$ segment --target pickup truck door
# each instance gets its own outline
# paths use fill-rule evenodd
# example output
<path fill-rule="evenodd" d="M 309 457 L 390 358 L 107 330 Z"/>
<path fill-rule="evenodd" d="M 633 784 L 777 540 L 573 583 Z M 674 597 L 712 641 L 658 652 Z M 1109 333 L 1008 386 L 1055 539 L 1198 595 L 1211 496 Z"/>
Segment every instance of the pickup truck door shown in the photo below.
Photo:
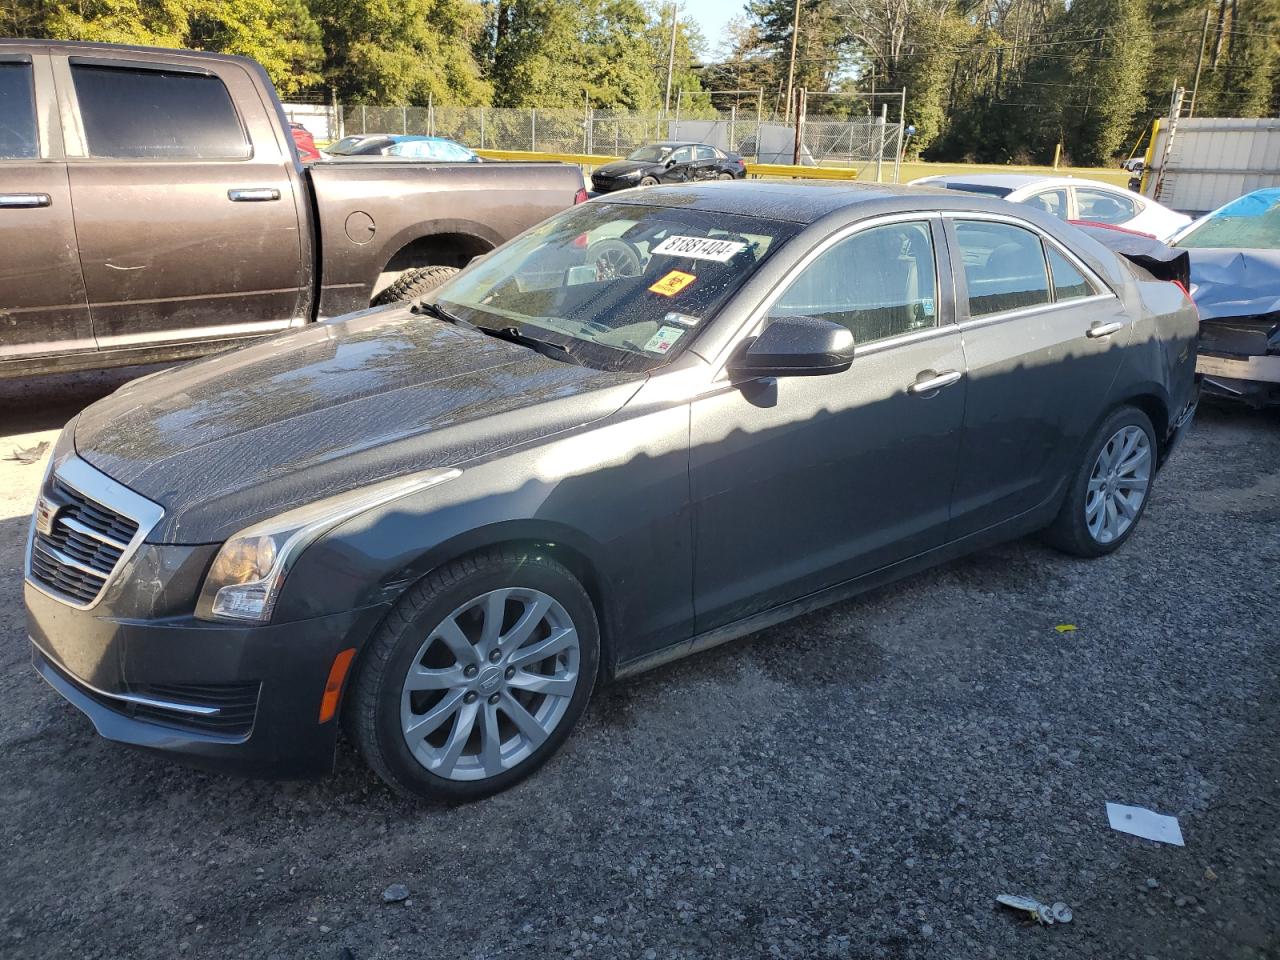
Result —
<path fill-rule="evenodd" d="M 294 186 L 293 151 L 284 143 L 280 120 L 245 68 L 235 63 L 189 59 L 176 52 L 155 60 L 130 52 L 129 58 L 55 57 L 52 64 L 59 89 L 68 168 L 80 254 L 97 343 L 102 350 L 157 343 L 218 340 L 264 333 L 305 319 L 312 256 Z"/>
<path fill-rule="evenodd" d="M 0 260 L 0 363 L 8 359 L 95 349 L 76 243 L 66 165 L 62 158 L 62 140 L 53 106 L 55 98 L 48 58 L 42 55 L 0 54 L 0 250 L 5 251 Z"/>

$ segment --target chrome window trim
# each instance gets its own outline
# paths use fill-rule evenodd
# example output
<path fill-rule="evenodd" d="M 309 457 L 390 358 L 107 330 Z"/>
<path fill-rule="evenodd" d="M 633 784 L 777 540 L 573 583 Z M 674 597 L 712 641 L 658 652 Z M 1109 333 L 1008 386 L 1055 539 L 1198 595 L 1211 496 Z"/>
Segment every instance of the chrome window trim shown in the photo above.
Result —
<path fill-rule="evenodd" d="M 1068 307 L 1072 307 L 1093 302 L 1099 302 L 1116 298 L 1114 294 L 1095 294 L 1095 295 L 1011 310 L 962 321 L 958 324 L 959 330 L 966 331 L 1008 321 L 1051 312 Z"/>
<path fill-rule="evenodd" d="M 57 466 L 42 485 L 40 497 L 53 478 L 90 500 L 135 522 L 138 528 L 110 573 L 105 575 L 102 587 L 91 601 L 80 603 L 43 585 L 32 575 L 32 561 L 36 532 L 34 510 L 30 527 L 25 558 L 24 577 L 26 583 L 41 593 L 70 607 L 87 610 L 96 606 L 164 515 L 163 508 L 107 476 L 74 453 Z M 102 571 L 93 571 L 96 577 Z"/>
<path fill-rule="evenodd" d="M 733 352 L 746 336 L 750 336 L 768 316 L 768 312 L 799 275 L 832 246 L 863 230 L 899 222 L 938 221 L 942 216 L 942 211 L 913 211 L 887 214 L 849 224 L 823 240 L 790 269 L 752 311 L 748 318 L 733 335 L 712 362 L 711 383 L 717 383 L 725 378 L 725 368 Z M 904 342 L 926 339 L 956 330 L 955 323 L 939 323 L 933 328 L 927 328 L 877 340 L 860 347 L 855 342 L 855 358 L 864 353 L 876 352 Z M 940 299 L 939 295 L 941 279 L 937 256 L 937 243 L 931 233 L 930 240 L 934 255 L 935 279 L 935 305 Z"/>
<path fill-rule="evenodd" d="M 94 686 L 58 663 L 34 638 L 28 636 L 29 641 L 35 646 L 49 663 L 58 666 L 69 681 L 99 696 L 118 701 L 153 707 L 200 716 L 211 716 L 221 713 L 221 708 L 163 700 L 134 694 L 111 693 Z"/>

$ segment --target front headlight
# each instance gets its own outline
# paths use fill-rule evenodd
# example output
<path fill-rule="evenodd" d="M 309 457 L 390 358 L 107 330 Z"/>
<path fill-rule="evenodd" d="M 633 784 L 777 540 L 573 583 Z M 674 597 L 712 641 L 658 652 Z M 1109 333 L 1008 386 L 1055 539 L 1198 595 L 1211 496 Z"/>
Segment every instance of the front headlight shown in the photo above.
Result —
<path fill-rule="evenodd" d="M 222 545 L 208 573 L 196 609 L 196 616 L 205 619 L 264 622 L 270 619 L 278 595 L 292 565 L 305 548 L 330 529 L 368 509 L 454 478 L 462 472 L 456 469 L 437 469 L 387 481 L 305 505 L 239 531 Z"/>

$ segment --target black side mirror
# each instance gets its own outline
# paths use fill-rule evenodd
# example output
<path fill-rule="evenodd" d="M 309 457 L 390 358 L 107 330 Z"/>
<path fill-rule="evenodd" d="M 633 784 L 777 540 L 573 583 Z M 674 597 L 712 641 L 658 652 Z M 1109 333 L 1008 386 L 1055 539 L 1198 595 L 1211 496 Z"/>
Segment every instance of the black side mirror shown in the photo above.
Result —
<path fill-rule="evenodd" d="M 728 364 L 729 373 L 736 379 L 823 375 L 841 372 L 849 368 L 854 358 L 855 342 L 851 331 L 846 327 L 829 321 L 806 316 L 783 316 L 771 319 L 759 336 L 743 345 Z"/>

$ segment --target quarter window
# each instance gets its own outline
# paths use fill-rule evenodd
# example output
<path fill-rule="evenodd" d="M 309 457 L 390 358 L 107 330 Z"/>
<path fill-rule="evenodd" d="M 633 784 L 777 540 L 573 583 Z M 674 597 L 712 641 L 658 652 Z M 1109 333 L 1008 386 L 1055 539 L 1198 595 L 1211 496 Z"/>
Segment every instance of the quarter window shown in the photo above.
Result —
<path fill-rule="evenodd" d="M 1076 196 L 1079 219 L 1104 224 L 1122 224 L 1135 218 L 1139 212 L 1136 202 L 1122 194 L 1101 190 L 1076 187 Z"/>
<path fill-rule="evenodd" d="M 0 159 L 28 159 L 37 157 L 37 140 L 32 75 L 32 68 L 29 63 L 9 62 L 0 62 Z"/>
<path fill-rule="evenodd" d="M 1065 221 L 1069 218 L 1066 189 L 1057 189 L 1037 193 L 1027 198 L 1025 203 L 1050 214 Z"/>
<path fill-rule="evenodd" d="M 864 230 L 838 242 L 819 256 L 793 281 L 771 311 L 775 315 L 807 315 L 832 321 L 850 328 L 857 343 L 867 343 L 937 325 L 935 258 L 928 221 L 914 221 L 882 225 Z"/>
<path fill-rule="evenodd" d="M 1051 245 L 1046 246 L 1053 284 L 1055 302 L 1090 296 L 1096 292 L 1093 287 L 1080 271 L 1062 254 Z"/>
<path fill-rule="evenodd" d="M 229 95 L 221 80 L 210 75 L 158 70 L 98 66 L 72 63 L 72 73 L 90 155 L 96 157 L 146 159 L 248 159 L 251 150 Z"/>
<path fill-rule="evenodd" d="M 1050 303 L 1051 298 L 1044 252 L 1039 237 L 1029 230 L 999 222 L 957 220 L 954 226 L 964 267 L 970 316 L 974 318 Z"/>

